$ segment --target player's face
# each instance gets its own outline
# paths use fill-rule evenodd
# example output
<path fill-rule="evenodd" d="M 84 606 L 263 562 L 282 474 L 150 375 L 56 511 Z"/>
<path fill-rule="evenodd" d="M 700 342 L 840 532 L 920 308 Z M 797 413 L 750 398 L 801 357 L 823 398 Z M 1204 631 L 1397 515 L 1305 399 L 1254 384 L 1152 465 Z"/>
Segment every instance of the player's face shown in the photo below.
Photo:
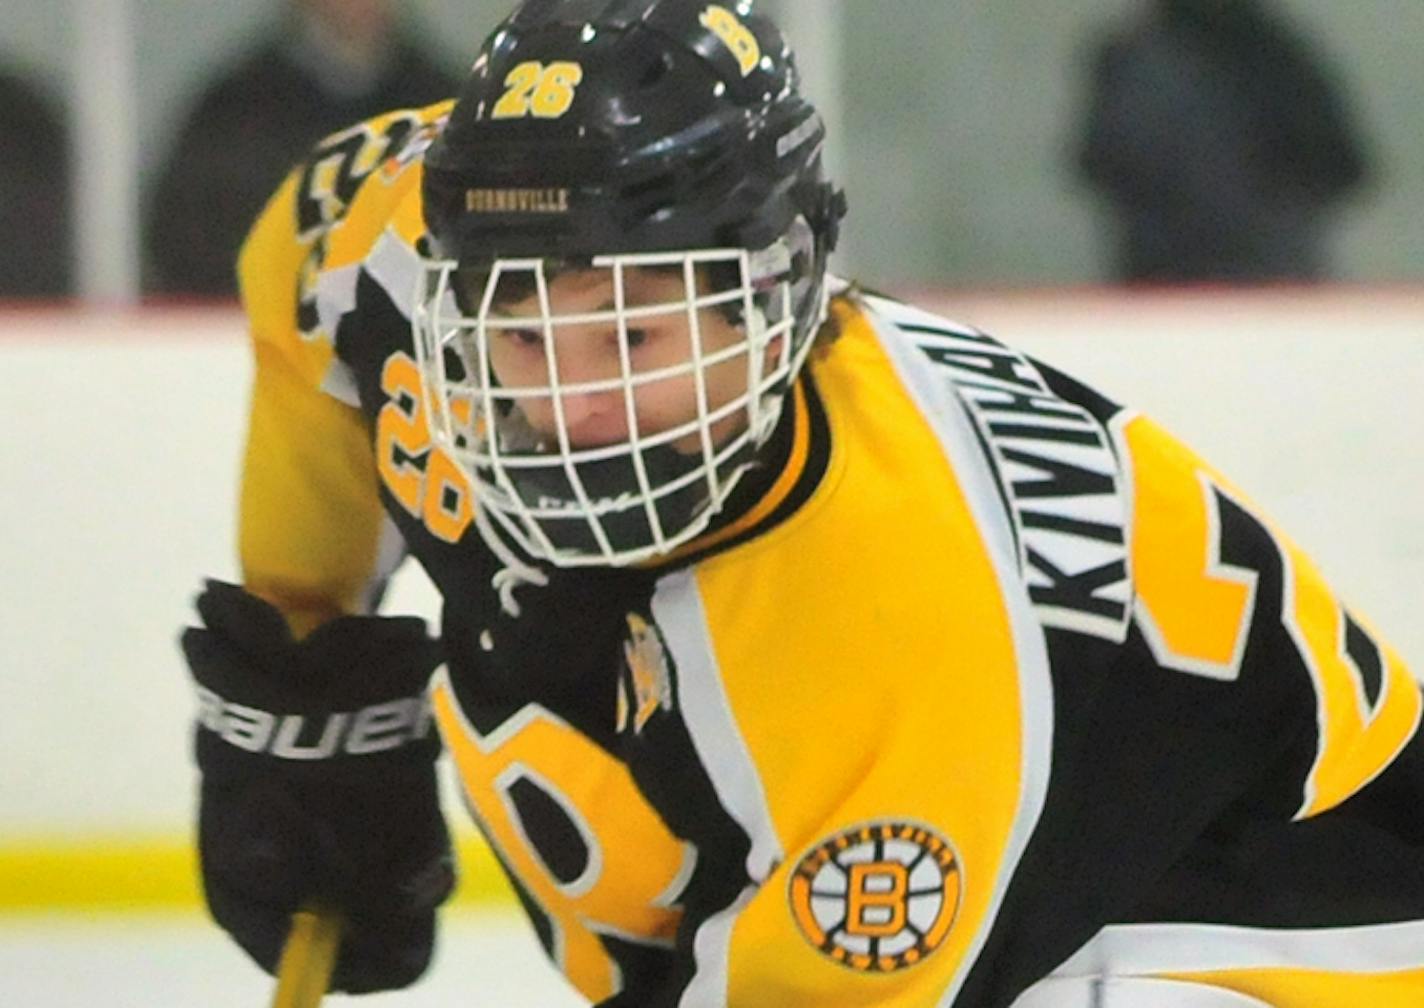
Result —
<path fill-rule="evenodd" d="M 688 296 L 681 270 L 631 269 L 624 272 L 624 309 L 656 305 L 671 306 L 658 314 L 627 319 L 628 369 L 633 378 L 665 369 L 684 369 L 668 377 L 599 389 L 564 391 L 558 398 L 571 447 L 582 450 L 630 440 L 629 397 L 632 401 L 638 436 L 645 438 L 692 422 L 701 415 L 697 379 L 688 366 L 695 356 L 693 325 L 685 304 Z M 611 320 L 559 323 L 552 326 L 552 354 L 542 327 L 489 330 L 489 363 L 502 389 L 563 386 L 619 380 L 622 374 L 619 326 Z M 611 270 L 594 269 L 558 274 L 547 286 L 552 317 L 611 313 L 616 307 Z M 738 353 L 702 368 L 707 414 L 745 395 L 750 371 L 745 353 Z M 702 359 L 733 347 L 745 340 L 745 332 L 713 307 L 697 311 L 697 341 Z M 554 394 L 519 398 L 518 410 L 550 449 L 556 448 L 559 423 Z M 497 302 L 490 318 L 541 318 L 537 293 L 513 301 Z M 719 446 L 746 426 L 745 410 L 733 410 L 710 427 L 713 444 Z M 672 448 L 689 455 L 702 449 L 700 430 L 672 440 Z"/>

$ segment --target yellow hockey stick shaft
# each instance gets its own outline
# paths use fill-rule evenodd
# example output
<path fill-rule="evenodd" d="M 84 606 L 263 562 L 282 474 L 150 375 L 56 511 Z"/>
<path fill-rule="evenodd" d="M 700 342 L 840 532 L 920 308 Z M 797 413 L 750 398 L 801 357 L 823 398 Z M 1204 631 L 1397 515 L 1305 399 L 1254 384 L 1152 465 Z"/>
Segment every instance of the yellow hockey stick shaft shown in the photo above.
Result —
<path fill-rule="evenodd" d="M 335 964 L 344 922 L 338 913 L 318 908 L 306 908 L 293 914 L 291 930 L 280 957 L 277 974 L 277 984 L 271 1008 L 317 1008 L 326 993 Z"/>

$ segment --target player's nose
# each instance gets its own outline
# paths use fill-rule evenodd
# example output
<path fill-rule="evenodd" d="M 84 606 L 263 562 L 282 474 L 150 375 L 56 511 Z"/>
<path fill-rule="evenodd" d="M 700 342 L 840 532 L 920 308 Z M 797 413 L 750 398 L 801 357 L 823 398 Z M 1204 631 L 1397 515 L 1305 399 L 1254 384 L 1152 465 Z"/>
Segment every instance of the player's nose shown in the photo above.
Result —
<path fill-rule="evenodd" d="M 626 407 L 622 391 L 617 389 L 588 392 L 567 392 L 560 396 L 563 424 L 571 445 L 576 448 L 588 448 L 625 440 L 627 435 Z"/>
<path fill-rule="evenodd" d="M 569 332 L 561 343 L 558 356 L 559 402 L 563 426 L 573 447 L 588 448 L 626 439 L 628 429 L 625 390 L 622 382 L 618 381 L 621 369 L 614 342 L 600 328 L 591 328 Z"/>

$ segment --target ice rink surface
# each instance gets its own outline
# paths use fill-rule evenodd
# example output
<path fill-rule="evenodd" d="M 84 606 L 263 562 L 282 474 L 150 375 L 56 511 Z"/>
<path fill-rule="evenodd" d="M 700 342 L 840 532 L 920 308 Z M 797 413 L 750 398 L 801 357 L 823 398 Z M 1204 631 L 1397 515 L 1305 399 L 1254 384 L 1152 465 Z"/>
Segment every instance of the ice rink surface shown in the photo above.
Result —
<path fill-rule="evenodd" d="M 10 1008 L 266 1008 L 275 987 L 217 927 L 198 915 L 80 916 L 0 915 L 0 1004 Z M 434 964 L 423 980 L 410 990 L 361 997 L 327 996 L 322 1006 L 361 1008 L 577 1008 L 586 1004 L 551 967 L 522 917 L 510 910 L 462 911 L 446 915 Z"/>

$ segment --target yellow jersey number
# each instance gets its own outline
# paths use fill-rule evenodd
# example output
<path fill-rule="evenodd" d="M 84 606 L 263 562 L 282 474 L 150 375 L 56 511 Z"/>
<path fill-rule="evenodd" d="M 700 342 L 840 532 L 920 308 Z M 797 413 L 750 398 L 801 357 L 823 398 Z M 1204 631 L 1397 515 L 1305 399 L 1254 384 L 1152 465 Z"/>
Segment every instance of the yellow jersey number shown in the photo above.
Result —
<path fill-rule="evenodd" d="M 368 122 L 330 136 L 318 145 L 305 165 L 297 191 L 298 234 L 306 238 L 317 230 L 331 227 L 341 219 L 363 181 L 389 158 L 398 153 L 421 123 L 419 116 L 411 113 Z"/>
<path fill-rule="evenodd" d="M 1305 784 L 1298 820 L 1327 811 L 1360 790 L 1392 762 L 1417 729 L 1424 704 L 1420 689 L 1398 655 L 1338 601 L 1318 568 L 1298 546 L 1272 525 L 1223 477 L 1150 421 L 1139 416 L 1125 427 L 1125 442 L 1134 463 L 1135 488 L 1132 559 L 1137 592 L 1137 619 L 1159 663 L 1166 668 L 1230 682 L 1238 677 L 1256 604 L 1257 573 L 1225 563 L 1221 557 L 1220 499 L 1228 499 L 1263 527 L 1278 549 L 1283 567 L 1282 621 L 1307 671 L 1316 694 L 1319 731 L 1316 757 Z"/>
<path fill-rule="evenodd" d="M 381 384 L 388 401 L 379 412 L 376 425 L 377 465 L 382 481 L 396 501 L 413 517 L 421 520 L 432 535 L 445 542 L 454 544 L 462 538 L 473 520 L 471 486 L 461 470 L 443 449 L 433 446 L 422 397 L 423 389 L 418 365 L 410 356 L 400 352 L 387 359 L 382 371 Z M 469 402 L 453 403 L 451 408 L 469 407 Z M 469 416 L 456 417 L 467 424 Z"/>

